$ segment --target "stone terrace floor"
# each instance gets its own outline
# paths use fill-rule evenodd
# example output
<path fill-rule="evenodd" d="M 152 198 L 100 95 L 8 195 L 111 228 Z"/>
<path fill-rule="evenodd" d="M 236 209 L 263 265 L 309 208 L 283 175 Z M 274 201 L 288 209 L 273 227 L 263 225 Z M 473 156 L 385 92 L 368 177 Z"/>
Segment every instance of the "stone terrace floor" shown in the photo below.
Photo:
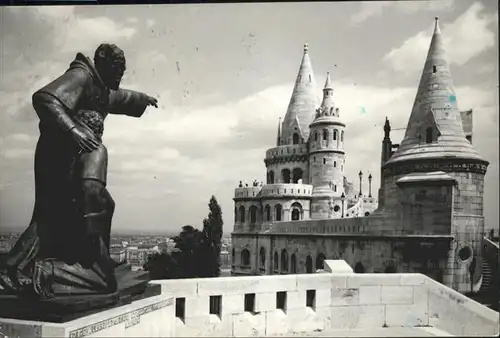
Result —
<path fill-rule="evenodd" d="M 317 331 L 295 333 L 285 335 L 289 337 L 411 337 L 452 336 L 451 334 L 432 327 L 415 327 L 411 328 L 405 327 L 389 327 L 391 328 L 367 329 L 349 329 L 339 330 Z"/>

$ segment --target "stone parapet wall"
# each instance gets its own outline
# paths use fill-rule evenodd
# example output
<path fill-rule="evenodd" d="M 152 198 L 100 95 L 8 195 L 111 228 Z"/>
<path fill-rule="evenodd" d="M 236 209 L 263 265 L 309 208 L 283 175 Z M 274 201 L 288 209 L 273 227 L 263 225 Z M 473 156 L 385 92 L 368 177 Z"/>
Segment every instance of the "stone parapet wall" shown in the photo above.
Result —
<path fill-rule="evenodd" d="M 244 187 L 236 188 L 234 193 L 234 197 L 237 198 L 254 198 L 258 199 L 259 197 L 259 192 L 261 191 L 262 187 L 257 187 L 251 186 L 249 187 Z"/>
<path fill-rule="evenodd" d="M 261 199 L 263 200 L 267 198 L 298 197 L 296 198 L 305 197 L 311 197 L 312 193 L 313 186 L 306 184 L 292 184 L 278 183 L 276 184 L 270 184 L 263 186 L 261 193 Z"/>
<path fill-rule="evenodd" d="M 360 235 L 364 234 L 378 236 L 404 236 L 408 235 L 421 236 L 441 236 L 450 235 L 449 233 L 441 232 L 430 233 L 416 229 L 399 229 L 400 220 L 394 218 L 379 216 L 375 216 L 333 219 L 314 219 L 298 221 L 286 221 L 263 224 L 260 230 L 267 233 L 286 234 L 317 235 L 335 235 L 339 234 L 354 235 Z"/>
<path fill-rule="evenodd" d="M 164 337 L 207 337 L 264 336 L 287 335 L 302 332 L 312 334 L 327 330 L 374 329 L 385 327 L 406 327 L 429 326 L 457 335 L 491 336 L 498 335 L 499 319 L 498 313 L 420 274 L 384 274 L 320 273 L 316 274 L 273 276 L 228 277 L 214 278 L 152 281 L 162 286 L 162 294 L 158 296 L 61 324 L 15 320 L 0 318 L 0 326 L 3 333 L 12 337 L 24 336 L 65 337 L 127 336 Z"/>
<path fill-rule="evenodd" d="M 158 281 L 162 286 L 163 292 L 172 295 L 185 304 L 183 315 L 178 311 L 175 321 L 175 336 L 267 336 L 292 334 L 298 332 L 318 332 L 327 330 L 392 327 L 433 326 L 456 335 L 493 335 L 498 332 L 498 313 L 491 310 L 444 286 L 420 274 L 337 274 L 324 273 L 303 275 L 235 277 L 191 280 L 172 280 Z M 210 314 L 210 305 L 218 296 L 220 300 L 220 313 Z M 250 307 L 247 300 L 251 298 L 254 300 Z M 284 301 L 280 304 L 278 298 Z"/>

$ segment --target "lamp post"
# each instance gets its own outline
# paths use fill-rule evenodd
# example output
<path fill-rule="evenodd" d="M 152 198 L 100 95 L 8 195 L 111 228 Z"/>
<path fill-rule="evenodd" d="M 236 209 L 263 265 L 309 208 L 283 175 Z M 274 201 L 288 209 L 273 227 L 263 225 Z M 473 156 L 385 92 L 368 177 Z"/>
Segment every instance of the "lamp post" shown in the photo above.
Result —
<path fill-rule="evenodd" d="M 360 182 L 360 188 L 359 195 L 361 198 L 362 194 L 362 180 L 363 174 L 361 170 L 360 170 L 359 174 L 358 174 Z"/>
<path fill-rule="evenodd" d="M 344 205 L 345 195 L 343 191 L 341 195 L 342 209 L 342 213 L 341 217 L 344 218 Z"/>
<path fill-rule="evenodd" d="M 369 196 L 371 199 L 372 195 L 371 190 L 372 177 L 371 172 L 368 177 L 369 183 Z"/>

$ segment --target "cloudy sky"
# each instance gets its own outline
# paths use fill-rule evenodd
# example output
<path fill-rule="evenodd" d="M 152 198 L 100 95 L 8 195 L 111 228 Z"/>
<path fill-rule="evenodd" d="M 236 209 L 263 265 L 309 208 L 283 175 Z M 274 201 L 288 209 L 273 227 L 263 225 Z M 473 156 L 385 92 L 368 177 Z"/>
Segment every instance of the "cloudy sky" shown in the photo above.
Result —
<path fill-rule="evenodd" d="M 218 198 L 225 215 L 225 232 L 231 232 L 233 216 L 233 192 L 239 180 L 265 180 L 264 154 L 275 143 L 278 118 L 284 116 L 301 59 L 304 43 L 308 43 L 320 95 L 327 71 L 331 72 L 337 103 L 348 128 L 346 136 L 347 171 L 354 182 L 359 169 L 373 172 L 375 188 L 379 186 L 380 147 L 385 116 L 390 118 L 393 128 L 406 127 L 432 33 L 435 15 L 439 16 L 457 91 L 457 101 L 461 109 L 474 109 L 474 143 L 481 154 L 491 162 L 486 178 L 485 211 L 487 226 L 498 226 L 498 39 L 497 2 L 493 0 L 475 1 L 298 3 L 103 6 L 0 8 L 0 227 L 24 227 L 30 220 L 34 200 L 33 155 L 38 136 L 37 119 L 30 103 L 32 93 L 62 73 L 78 51 L 91 55 L 100 42 L 114 42 L 125 50 L 128 68 L 123 85 L 159 97 L 160 109 L 149 109 L 141 119 L 113 116 L 107 117 L 104 141 L 109 150 L 109 189 L 117 204 L 114 230 L 176 230 L 185 223 L 200 226 L 208 211 L 207 204 L 212 193 Z M 404 131 L 393 131 L 393 142 L 400 142 Z"/>

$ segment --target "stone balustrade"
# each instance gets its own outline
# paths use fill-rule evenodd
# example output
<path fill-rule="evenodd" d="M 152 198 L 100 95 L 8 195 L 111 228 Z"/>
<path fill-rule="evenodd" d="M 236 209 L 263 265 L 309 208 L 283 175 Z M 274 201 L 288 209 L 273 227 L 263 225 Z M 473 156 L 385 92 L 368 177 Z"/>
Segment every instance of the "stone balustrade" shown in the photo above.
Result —
<path fill-rule="evenodd" d="M 247 198 L 258 197 L 262 187 L 258 186 L 250 186 L 248 187 L 241 187 L 235 188 L 234 197 L 235 198 Z"/>
<path fill-rule="evenodd" d="M 261 230 L 278 233 L 303 234 L 329 234 L 333 235 L 338 234 L 359 234 L 370 233 L 370 228 L 367 222 L 365 222 L 360 218 L 343 218 L 339 219 L 329 219 L 313 220 L 291 221 L 276 222 L 267 226 Z"/>
<path fill-rule="evenodd" d="M 233 277 L 153 281 L 163 289 L 161 295 L 62 324 L 33 322 L 18 320 L 0 319 L 1 330 L 7 336 L 34 335 L 38 332 L 45 337 L 54 336 L 130 336 L 171 337 L 218 336 L 222 337 L 291 335 L 303 332 L 313 335 L 323 331 L 360 329 L 377 330 L 383 327 L 424 327 L 429 326 L 453 335 L 490 336 L 498 335 L 499 319 L 498 313 L 421 274 L 355 274 L 342 268 L 346 264 L 334 264 L 325 260 L 327 266 L 324 273 L 297 275 Z"/>
<path fill-rule="evenodd" d="M 262 189 L 261 193 L 261 197 L 271 198 L 276 197 L 311 197 L 312 193 L 313 186 L 306 184 L 293 184 L 277 183 L 275 184 L 271 184 L 265 185 Z"/>

